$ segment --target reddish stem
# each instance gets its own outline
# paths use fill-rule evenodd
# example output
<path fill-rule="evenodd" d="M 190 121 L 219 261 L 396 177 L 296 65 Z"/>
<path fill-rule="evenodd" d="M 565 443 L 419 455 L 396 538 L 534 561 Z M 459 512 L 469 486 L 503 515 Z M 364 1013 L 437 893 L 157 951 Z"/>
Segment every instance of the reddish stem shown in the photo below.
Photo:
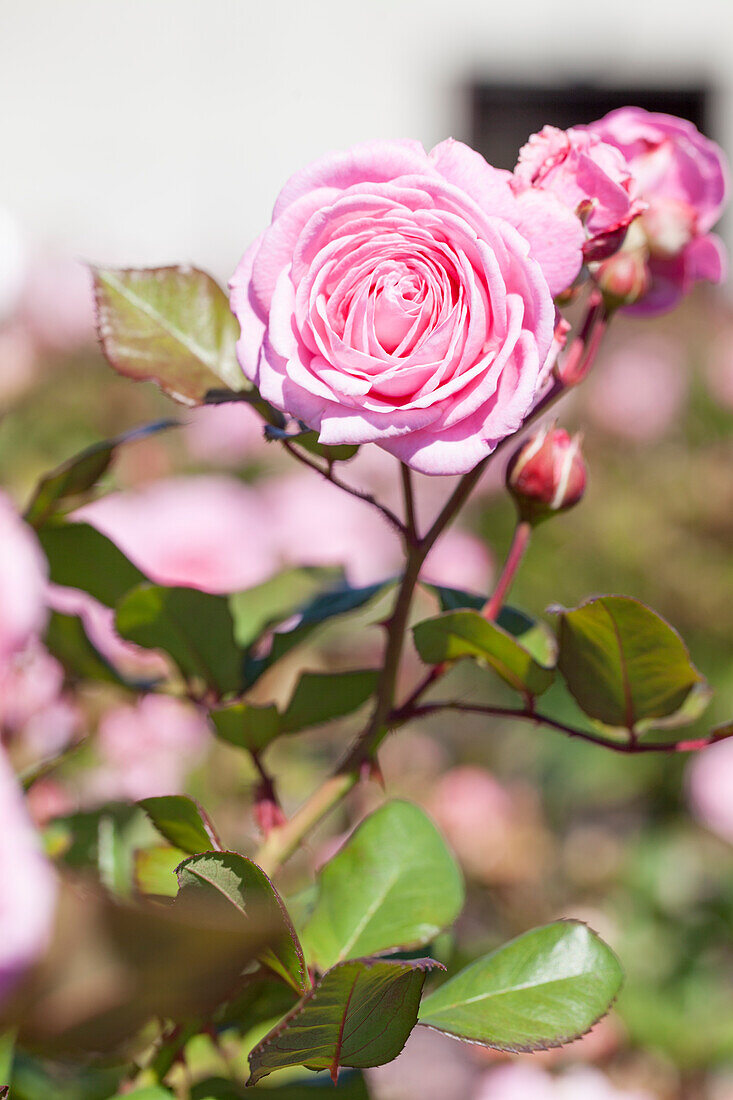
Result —
<path fill-rule="evenodd" d="M 531 524 L 526 521 L 519 521 L 516 526 L 511 546 L 498 581 L 494 591 L 482 610 L 482 614 L 488 621 L 495 621 L 500 613 L 517 572 L 529 544 L 532 530 Z"/>

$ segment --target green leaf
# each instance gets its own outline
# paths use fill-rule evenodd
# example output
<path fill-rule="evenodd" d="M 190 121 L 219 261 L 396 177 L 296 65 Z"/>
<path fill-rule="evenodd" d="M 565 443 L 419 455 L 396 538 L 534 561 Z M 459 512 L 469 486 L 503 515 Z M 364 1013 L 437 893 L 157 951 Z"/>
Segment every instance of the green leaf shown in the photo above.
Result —
<path fill-rule="evenodd" d="M 229 706 L 210 710 L 209 714 L 218 738 L 232 745 L 257 754 L 262 751 L 281 734 L 280 716 L 277 707 L 273 704 L 258 706 L 245 703 L 235 703 Z"/>
<path fill-rule="evenodd" d="M 420 808 L 406 801 L 396 800 L 386 803 L 364 820 L 340 850 L 322 869 L 319 880 L 319 896 L 303 934 L 309 958 L 323 971 L 350 957 L 376 954 L 400 948 L 415 948 L 426 944 L 458 917 L 464 901 L 464 888 L 461 874 L 436 827 Z"/>
<path fill-rule="evenodd" d="M 49 563 L 50 579 L 54 584 L 83 590 L 108 607 L 115 607 L 116 603 L 132 589 L 147 579 L 108 538 L 86 523 L 51 522 L 42 526 L 38 532 L 40 542 Z"/>
<path fill-rule="evenodd" d="M 260 585 L 232 595 L 229 599 L 230 607 L 235 624 L 235 635 L 238 645 L 245 650 L 260 637 L 265 630 L 290 617 L 325 589 L 343 584 L 343 570 L 333 567 L 304 567 L 284 571 Z"/>
<path fill-rule="evenodd" d="M 134 855 L 133 880 L 137 891 L 142 895 L 162 897 L 176 897 L 178 890 L 176 870 L 186 855 L 186 851 L 166 845 L 159 845 L 154 847 L 137 850 Z"/>
<path fill-rule="evenodd" d="M 144 270 L 95 268 L 93 272 L 99 335 L 104 353 L 114 369 L 136 381 L 153 381 L 167 394 L 183 404 L 194 405 L 203 401 L 208 391 L 224 386 L 235 391 L 250 389 L 236 358 L 235 347 L 240 329 L 230 309 L 226 294 L 210 276 L 200 270 L 181 267 L 164 267 Z"/>
<path fill-rule="evenodd" d="M 44 638 L 47 648 L 62 665 L 68 677 L 74 680 L 93 680 L 121 685 L 126 682 L 97 650 L 90 641 L 79 617 L 51 611 Z"/>
<path fill-rule="evenodd" d="M 121 636 L 143 647 L 162 650 L 171 657 L 186 680 L 200 680 L 219 697 L 239 690 L 242 684 L 242 655 L 235 642 L 233 622 L 226 597 L 201 592 L 196 589 L 145 584 L 139 586 L 122 599 L 117 607 L 116 626 Z"/>
<path fill-rule="evenodd" d="M 413 629 L 415 644 L 420 656 L 426 663 L 434 665 L 464 657 L 474 657 L 488 664 L 510 687 L 524 695 L 538 696 L 551 685 L 554 677 L 551 643 L 547 641 L 543 628 L 517 612 L 506 613 L 500 623 L 490 622 L 474 610 L 460 610 L 446 613 L 418 624 Z M 512 625 L 512 632 L 505 627 Z"/>
<path fill-rule="evenodd" d="M 328 1069 L 335 1082 L 340 1067 L 365 1068 L 384 1064 L 394 1059 L 401 1051 L 417 1019 L 417 1010 L 427 971 L 439 964 L 427 959 L 407 962 L 363 959 L 343 963 L 326 973 L 317 984 L 250 1054 L 251 1086 L 276 1069 L 300 1065 L 315 1071 Z"/>
<path fill-rule="evenodd" d="M 96 443 L 77 454 L 47 474 L 40 480 L 26 511 L 25 518 L 32 526 L 39 527 L 61 506 L 73 501 L 75 507 L 79 505 L 84 497 L 93 488 L 108 469 L 119 446 L 178 425 L 176 420 L 162 420 L 122 434 L 112 439 Z"/>
<path fill-rule="evenodd" d="M 276 942 L 261 957 L 262 961 L 300 993 L 306 991 L 310 985 L 301 946 L 285 906 L 266 874 L 254 862 L 234 852 L 208 852 L 185 859 L 178 868 L 179 884 L 182 892 L 203 888 L 217 893 L 246 917 L 249 910 L 254 908 L 258 914 L 263 914 Z"/>
<path fill-rule="evenodd" d="M 292 733 L 311 727 L 321 725 L 349 714 L 361 707 L 375 691 L 379 673 L 375 670 L 357 670 L 331 673 L 305 672 L 300 678 L 281 720 L 281 732 Z"/>
<path fill-rule="evenodd" d="M 608 726 L 634 731 L 641 721 L 653 726 L 653 720 L 667 718 L 680 710 L 690 694 L 703 681 L 678 633 L 657 614 L 635 599 L 616 596 L 603 596 L 589 601 L 572 610 L 559 609 L 560 619 L 558 665 L 573 696 L 586 714 Z"/>
<path fill-rule="evenodd" d="M 566 1043 L 584 1034 L 607 1012 L 620 989 L 623 978 L 621 967 L 612 950 L 585 925 L 577 922 L 560 921 L 531 931 L 475 962 L 447 981 L 423 1001 L 419 1014 L 420 1023 L 460 1038 L 502 1050 L 519 1052 L 545 1049 Z"/>
<path fill-rule="evenodd" d="M 486 595 L 471 593 L 463 590 L 421 582 L 423 587 L 437 598 L 441 611 L 452 611 L 464 609 L 481 610 L 485 604 L 487 599 Z"/>
<path fill-rule="evenodd" d="M 267 660 L 269 666 L 296 646 L 303 644 L 317 628 L 330 619 L 360 609 L 384 592 L 392 582 L 386 581 L 359 588 L 347 586 L 318 595 L 302 610 L 300 622 L 291 631 L 274 634 L 271 652 Z"/>
<path fill-rule="evenodd" d="M 174 846 L 189 854 L 194 854 L 216 850 L 221 850 L 221 844 L 214 828 L 207 814 L 199 804 L 189 797 L 180 795 L 171 795 L 146 798 L 138 802 L 160 834 Z"/>
<path fill-rule="evenodd" d="M 281 714 L 274 704 L 259 706 L 242 703 L 210 710 L 210 715 L 218 737 L 229 743 L 256 753 L 262 751 L 280 735 L 297 733 L 307 728 L 323 724 L 351 713 L 363 705 L 375 690 L 378 674 L 375 670 L 358 670 L 335 673 L 305 672 L 300 678 L 286 710 Z"/>

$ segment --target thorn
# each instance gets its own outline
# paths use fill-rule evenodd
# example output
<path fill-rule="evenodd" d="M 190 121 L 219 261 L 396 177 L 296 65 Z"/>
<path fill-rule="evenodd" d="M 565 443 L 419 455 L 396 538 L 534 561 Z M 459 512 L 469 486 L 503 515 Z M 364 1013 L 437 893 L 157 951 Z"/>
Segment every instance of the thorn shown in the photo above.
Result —
<path fill-rule="evenodd" d="M 334 1086 L 338 1086 L 339 1066 L 337 1062 L 332 1064 L 330 1068 L 330 1075 Z"/>
<path fill-rule="evenodd" d="M 383 791 L 386 787 L 384 776 L 377 756 L 363 762 L 360 768 L 360 778 L 362 782 L 369 781 L 373 781 L 379 784 Z"/>

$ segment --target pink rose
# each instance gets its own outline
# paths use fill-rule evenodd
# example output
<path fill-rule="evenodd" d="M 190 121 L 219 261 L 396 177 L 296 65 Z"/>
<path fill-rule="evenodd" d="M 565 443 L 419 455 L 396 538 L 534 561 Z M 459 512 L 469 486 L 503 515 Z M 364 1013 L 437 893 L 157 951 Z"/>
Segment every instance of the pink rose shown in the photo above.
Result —
<path fill-rule="evenodd" d="M 42 852 L 40 841 L 29 819 L 22 794 L 4 751 L 0 747 L 0 803 L 3 808 L 3 826 L 0 832 L 0 874 L 6 887 L 0 892 L 0 1000 L 6 997 L 26 971 L 42 954 L 50 938 L 56 898 L 56 880 L 52 869 Z"/>
<path fill-rule="evenodd" d="M 716 283 L 724 279 L 726 262 L 722 242 L 710 232 L 720 214 L 726 199 L 728 171 L 725 155 L 719 146 L 701 134 L 692 123 L 682 119 L 633 107 L 625 107 L 612 112 L 586 129 L 623 152 L 636 184 L 636 196 L 649 204 L 639 223 L 648 252 L 652 286 L 641 302 L 631 308 L 640 315 L 667 311 L 700 280 Z"/>
<path fill-rule="evenodd" d="M 648 443 L 660 439 L 673 425 L 684 407 L 688 386 L 688 378 L 677 345 L 651 337 L 620 346 L 602 362 L 588 383 L 585 406 L 587 413 L 597 425 L 618 437 L 640 443 Z"/>
<path fill-rule="evenodd" d="M 115 543 L 153 581 L 160 584 L 188 586 L 214 593 L 228 593 L 253 586 L 268 578 L 274 570 L 273 552 L 259 498 L 255 490 L 232 478 L 223 476 L 199 476 L 158 481 L 136 490 L 110 494 L 79 510 L 76 517 L 92 524 Z"/>
<path fill-rule="evenodd" d="M 606 143 L 595 133 L 573 128 L 565 131 L 546 125 L 539 133 L 532 135 L 520 152 L 514 175 L 514 187 L 520 192 L 529 186 L 550 191 L 582 220 L 587 236 L 584 252 L 587 259 L 600 260 L 617 249 L 630 222 L 646 208 L 646 204 L 633 196 L 634 182 L 625 158 L 618 148 Z"/>
<path fill-rule="evenodd" d="M 488 548 L 484 542 L 472 533 L 454 527 L 448 529 L 436 543 L 426 559 L 421 572 L 421 578 L 429 583 L 479 593 L 489 593 L 494 572 L 492 557 Z"/>
<path fill-rule="evenodd" d="M 23 522 L 9 498 L 0 491 L 0 662 L 23 649 L 31 637 L 42 629 L 46 619 L 45 594 L 47 564 L 35 535 L 31 528 Z"/>
<path fill-rule="evenodd" d="M 416 469 L 427 474 L 454 474 L 468 471 L 520 426 L 535 401 L 540 375 L 552 343 L 554 316 L 552 296 L 570 285 L 580 269 L 584 234 L 580 221 L 551 194 L 533 189 L 515 196 L 509 173 L 496 170 L 461 142 L 445 141 L 427 154 L 418 142 L 377 140 L 324 158 L 290 178 L 277 200 L 271 225 L 245 254 L 231 281 L 232 307 L 243 329 L 237 352 L 243 369 L 268 401 L 319 431 L 323 444 L 375 442 Z"/>

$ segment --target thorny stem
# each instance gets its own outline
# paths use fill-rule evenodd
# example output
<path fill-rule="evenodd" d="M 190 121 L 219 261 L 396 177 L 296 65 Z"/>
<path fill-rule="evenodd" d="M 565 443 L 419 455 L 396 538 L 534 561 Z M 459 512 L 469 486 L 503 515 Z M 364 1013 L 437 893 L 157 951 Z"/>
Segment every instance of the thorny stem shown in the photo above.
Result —
<path fill-rule="evenodd" d="M 377 688 L 375 706 L 368 724 L 357 737 L 334 771 L 300 808 L 289 821 L 269 833 L 254 859 L 269 875 L 273 875 L 298 847 L 306 835 L 336 806 L 342 801 L 359 780 L 363 766 L 370 758 L 387 731 L 403 721 L 407 712 L 415 713 L 420 709 L 412 707 L 424 690 L 442 675 L 445 665 L 434 668 L 402 708 L 394 709 L 395 686 L 413 595 L 423 563 L 433 545 L 464 505 L 489 463 L 514 437 L 509 437 L 499 442 L 494 452 L 461 478 L 457 486 L 425 535 L 420 538 L 414 528 L 414 503 L 410 476 L 402 467 L 402 478 L 407 524 L 403 524 L 394 513 L 371 496 L 347 485 L 285 441 L 285 447 L 297 460 L 310 467 L 337 486 L 377 508 L 400 533 L 405 546 L 407 561 L 390 617 L 385 625 L 387 632 L 383 663 Z M 523 426 L 527 426 L 548 410 L 567 389 L 566 383 L 556 376 L 550 387 L 528 416 Z M 580 337 L 585 345 L 593 341 L 593 356 L 599 343 L 592 340 L 602 307 L 592 298 Z M 590 355 L 586 355 L 583 362 L 587 371 L 590 364 Z M 523 710 L 520 717 L 530 717 Z"/>
<path fill-rule="evenodd" d="M 334 472 L 331 464 L 325 469 L 316 461 L 312 459 L 287 440 L 283 440 L 283 445 L 290 455 L 302 464 L 313 470 L 335 486 L 348 494 L 377 509 L 390 524 L 397 530 L 401 537 L 405 536 L 405 526 L 395 513 L 376 499 L 373 495 L 348 484 L 340 479 Z"/>
<path fill-rule="evenodd" d="M 587 730 L 579 729 L 527 708 L 508 708 L 486 704 L 474 704 L 455 701 L 438 701 L 414 707 L 408 711 L 401 707 L 399 715 L 400 723 L 446 711 L 475 714 L 507 719 L 524 720 L 549 727 L 568 736 L 624 754 L 694 752 L 732 736 L 733 730 L 726 727 L 703 738 L 693 740 L 670 742 L 645 742 L 633 737 L 624 743 Z"/>

